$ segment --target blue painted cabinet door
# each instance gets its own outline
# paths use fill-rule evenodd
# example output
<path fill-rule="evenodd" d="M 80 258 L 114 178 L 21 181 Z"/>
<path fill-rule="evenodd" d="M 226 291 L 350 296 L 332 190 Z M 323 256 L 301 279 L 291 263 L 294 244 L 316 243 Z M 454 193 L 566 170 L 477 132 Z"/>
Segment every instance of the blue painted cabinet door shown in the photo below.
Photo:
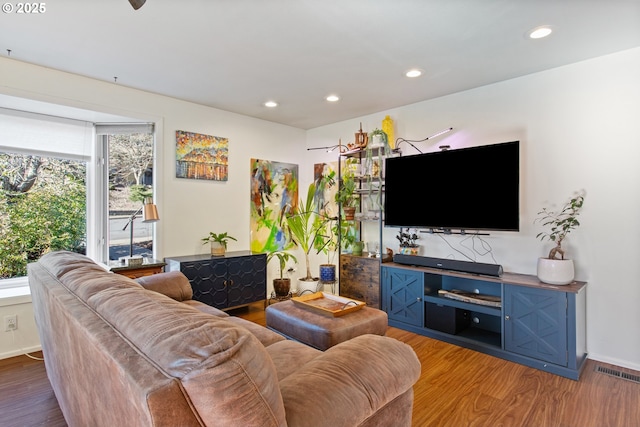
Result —
<path fill-rule="evenodd" d="M 567 298 L 566 293 L 553 290 L 535 288 L 505 284 L 504 289 L 504 340 L 505 350 L 562 366 L 567 366 Z"/>
<path fill-rule="evenodd" d="M 389 319 L 417 326 L 424 326 L 424 305 L 423 301 L 424 291 L 424 273 L 405 269 L 395 268 L 383 268 L 383 288 L 384 310 L 387 312 Z"/>

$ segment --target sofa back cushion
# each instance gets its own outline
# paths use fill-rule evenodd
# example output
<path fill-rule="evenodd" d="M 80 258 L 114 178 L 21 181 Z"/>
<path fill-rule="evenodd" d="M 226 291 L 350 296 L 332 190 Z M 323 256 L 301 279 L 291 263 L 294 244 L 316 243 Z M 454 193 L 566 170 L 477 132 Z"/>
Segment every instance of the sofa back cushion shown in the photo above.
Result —
<path fill-rule="evenodd" d="M 133 280 L 125 276 L 112 273 L 101 267 L 89 258 L 83 255 L 75 253 L 62 251 L 45 254 L 37 263 L 46 270 L 62 284 L 83 301 L 86 301 L 89 297 L 102 290 L 116 286 L 143 289 L 140 285 Z"/>
<path fill-rule="evenodd" d="M 169 376 L 179 379 L 200 418 L 216 425 L 235 426 L 277 426 L 286 424 L 284 409 L 275 368 L 268 354 L 257 338 L 245 329 L 225 320 L 204 313 L 155 292 L 127 287 L 115 287 L 97 293 L 86 301 L 135 348 L 154 362 Z"/>

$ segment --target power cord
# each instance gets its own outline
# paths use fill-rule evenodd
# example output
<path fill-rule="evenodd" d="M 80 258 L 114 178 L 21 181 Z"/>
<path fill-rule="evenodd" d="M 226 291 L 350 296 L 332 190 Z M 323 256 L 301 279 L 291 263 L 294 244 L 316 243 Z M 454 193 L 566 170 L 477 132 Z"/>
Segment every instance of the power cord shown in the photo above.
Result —
<path fill-rule="evenodd" d="M 30 354 L 26 352 L 23 351 L 25 350 L 19 345 L 17 345 L 15 337 L 15 331 L 11 329 L 12 343 L 17 346 L 19 350 L 25 352 L 23 354 L 29 358 L 39 361 L 44 361 L 44 358 L 37 357 Z"/>

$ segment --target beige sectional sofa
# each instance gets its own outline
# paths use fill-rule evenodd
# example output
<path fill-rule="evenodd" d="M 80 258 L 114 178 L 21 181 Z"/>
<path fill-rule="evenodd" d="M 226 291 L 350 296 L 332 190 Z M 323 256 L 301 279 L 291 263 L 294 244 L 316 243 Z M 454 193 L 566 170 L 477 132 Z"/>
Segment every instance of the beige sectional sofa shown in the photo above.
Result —
<path fill-rule="evenodd" d="M 411 426 L 413 387 L 420 374 L 420 364 L 413 350 L 405 344 L 388 337 L 364 335 L 342 343 L 323 352 L 283 337 L 261 326 L 192 300 L 191 287 L 182 273 L 164 273 L 135 280 L 109 272 L 82 255 L 62 251 L 48 254 L 28 268 L 33 304 L 48 376 L 65 418 L 70 426 L 239 426 L 332 426 Z"/>

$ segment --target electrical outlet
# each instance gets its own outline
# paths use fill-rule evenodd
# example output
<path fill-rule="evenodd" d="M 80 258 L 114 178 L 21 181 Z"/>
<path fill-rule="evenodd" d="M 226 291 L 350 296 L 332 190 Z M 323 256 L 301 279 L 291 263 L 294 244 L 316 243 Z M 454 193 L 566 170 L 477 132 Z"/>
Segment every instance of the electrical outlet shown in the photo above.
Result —
<path fill-rule="evenodd" d="M 5 332 L 6 331 L 10 331 L 17 330 L 17 315 L 9 315 L 4 317 Z"/>

